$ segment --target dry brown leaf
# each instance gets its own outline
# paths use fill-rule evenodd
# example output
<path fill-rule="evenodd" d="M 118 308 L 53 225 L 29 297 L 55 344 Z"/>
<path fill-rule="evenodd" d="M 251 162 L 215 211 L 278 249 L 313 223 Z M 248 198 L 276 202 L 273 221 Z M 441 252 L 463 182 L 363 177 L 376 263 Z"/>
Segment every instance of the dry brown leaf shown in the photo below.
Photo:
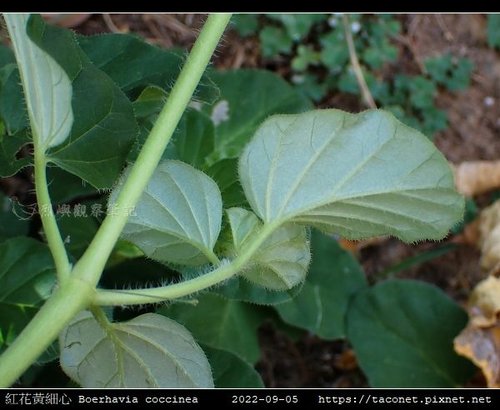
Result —
<path fill-rule="evenodd" d="M 475 326 L 480 327 L 491 327 L 498 323 L 498 315 L 500 312 L 500 278 L 489 276 L 488 278 L 482 281 L 476 286 L 471 295 L 469 301 L 469 310 L 471 323 Z"/>
<path fill-rule="evenodd" d="M 455 351 L 459 354 L 468 358 L 481 369 L 487 381 L 488 387 L 500 387 L 500 327 L 498 324 L 492 328 L 481 329 L 470 324 L 455 338 L 454 345 Z"/>
<path fill-rule="evenodd" d="M 458 191 L 466 196 L 471 197 L 500 187 L 500 161 L 466 161 L 454 167 L 455 179 L 455 183 Z"/>
<path fill-rule="evenodd" d="M 500 201 L 496 201 L 496 202 L 481 212 L 479 223 L 479 244 L 482 254 L 480 264 L 482 269 L 489 271 L 496 268 L 500 263 Z"/>
<path fill-rule="evenodd" d="M 478 284 L 472 293 L 469 302 L 469 313 L 470 319 L 466 328 L 455 338 L 454 345 L 456 352 L 472 360 L 482 371 L 485 376 L 489 387 L 500 387 L 500 278 L 490 276 Z"/>

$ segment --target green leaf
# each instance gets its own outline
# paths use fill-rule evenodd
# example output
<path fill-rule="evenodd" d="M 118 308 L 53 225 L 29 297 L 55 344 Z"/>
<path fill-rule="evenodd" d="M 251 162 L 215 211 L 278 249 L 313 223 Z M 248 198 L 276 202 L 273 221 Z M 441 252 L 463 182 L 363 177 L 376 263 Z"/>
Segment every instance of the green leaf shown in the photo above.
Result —
<path fill-rule="evenodd" d="M 142 39 L 134 35 L 118 34 L 102 34 L 91 36 L 78 36 L 78 43 L 82 49 L 95 66 L 106 73 L 120 88 L 126 92 L 149 85 L 155 85 L 161 88 L 171 88 L 171 82 L 177 77 L 182 65 L 182 58 L 179 54 L 165 50 L 147 43 Z"/>
<path fill-rule="evenodd" d="M 13 200 L 6 196 L 0 191 L 0 241 L 17 236 L 23 236 L 27 235 L 29 228 L 29 221 L 26 219 L 21 219 L 15 212 L 14 204 Z"/>
<path fill-rule="evenodd" d="M 407 85 L 409 92 L 409 97 L 411 102 L 414 107 L 421 109 L 426 109 L 430 107 L 434 107 L 434 98 L 437 94 L 437 90 L 435 84 L 429 80 L 421 76 L 412 76 L 407 83 Z"/>
<path fill-rule="evenodd" d="M 290 224 L 282 226 L 275 230 L 256 252 L 249 263 L 240 274 L 249 281 L 268 289 L 281 291 L 291 289 L 304 281 L 311 256 L 305 227 Z M 235 256 L 237 256 L 246 249 L 252 241 L 254 237 L 261 228 L 262 224 L 253 213 L 241 208 L 231 208 L 226 211 L 228 216 L 232 234 Z"/>
<path fill-rule="evenodd" d="M 430 250 L 419 253 L 414 256 L 406 258 L 400 262 L 388 267 L 382 271 L 377 272 L 373 277 L 374 280 L 378 280 L 382 279 L 391 278 L 395 276 L 399 272 L 409 269 L 414 266 L 422 265 L 424 263 L 432 260 L 452 251 L 457 249 L 457 245 L 449 243 L 444 245 L 436 247 Z"/>
<path fill-rule="evenodd" d="M 373 69 L 378 69 L 388 62 L 396 60 L 398 55 L 398 49 L 391 45 L 386 42 L 382 44 L 375 44 L 370 47 L 366 47 L 363 51 L 362 56 L 362 60 L 366 62 L 369 67 Z"/>
<path fill-rule="evenodd" d="M 0 244 L 0 351 L 10 345 L 24 327 L 28 324 L 44 301 L 49 297 L 55 284 L 54 266 L 51 254 L 46 245 L 42 243 L 26 237 L 18 237 L 6 241 Z"/>
<path fill-rule="evenodd" d="M 204 167 L 208 156 L 213 152 L 215 143 L 214 140 L 214 125 L 210 118 L 204 113 L 194 110 L 188 110 L 182 117 L 173 137 L 173 142 L 178 159 L 200 169 Z"/>
<path fill-rule="evenodd" d="M 251 282 L 245 278 L 240 276 L 235 276 L 224 282 L 220 287 L 218 287 L 212 290 L 213 292 L 226 298 L 232 300 L 247 302 L 260 305 L 274 305 L 282 303 L 294 298 L 301 290 L 303 284 L 302 282 L 290 289 L 280 291 L 267 289 Z"/>
<path fill-rule="evenodd" d="M 297 90 L 302 94 L 306 96 L 316 102 L 318 102 L 325 97 L 326 94 L 329 87 L 327 83 L 318 79 L 317 75 L 304 73 L 300 75 L 295 75 L 291 78 L 296 90 Z"/>
<path fill-rule="evenodd" d="M 14 64 L 16 63 L 15 56 L 12 50 L 8 47 L 2 44 L 0 44 L 0 68 L 2 68 L 7 65 Z"/>
<path fill-rule="evenodd" d="M 234 354 L 230 352 L 201 344 L 201 346 L 206 354 L 212 369 L 214 380 L 215 388 L 261 388 L 265 386 L 258 372 L 249 364 Z"/>
<path fill-rule="evenodd" d="M 194 109 L 188 109 L 183 115 L 171 140 L 166 150 L 162 155 L 162 159 L 177 159 L 190 164 L 199 169 L 204 169 L 207 163 L 207 159 L 214 149 L 215 142 L 214 129 L 214 125 L 210 117 L 206 114 Z M 137 157 L 139 151 L 148 136 L 165 101 L 166 93 L 162 90 L 156 87 L 147 87 L 133 103 L 135 113 L 139 120 L 139 124 L 141 128 L 141 132 L 133 150 L 130 160 L 134 161 Z"/>
<path fill-rule="evenodd" d="M 447 88 L 452 91 L 456 91 L 465 90 L 470 84 L 471 75 L 473 70 L 474 66 L 471 60 L 467 58 L 460 58 L 457 62 L 452 71 L 450 79 L 446 83 Z"/>
<path fill-rule="evenodd" d="M 246 148 L 240 159 L 239 173 L 244 191 L 254 211 L 265 223 L 280 224 L 291 221 L 315 226 L 352 239 L 380 235 L 393 235 L 407 242 L 426 238 L 441 239 L 463 214 L 463 198 L 455 191 L 452 171 L 445 158 L 425 136 L 399 122 L 392 114 L 379 110 L 370 110 L 355 115 L 336 110 L 319 110 L 303 114 L 274 116 L 264 122 Z"/>
<path fill-rule="evenodd" d="M 284 322 L 309 331 L 325 339 L 336 339 L 345 337 L 345 319 L 350 299 L 358 292 L 367 286 L 365 276 L 362 268 L 352 255 L 342 249 L 333 238 L 314 230 L 311 239 L 311 246 L 313 257 L 308 275 L 300 293 L 291 301 L 274 306 Z"/>
<path fill-rule="evenodd" d="M 345 67 L 349 60 L 349 54 L 343 30 L 341 29 L 331 30 L 328 34 L 320 36 L 321 50 L 321 62 L 333 72 L 338 72 Z"/>
<path fill-rule="evenodd" d="M 62 144 L 48 151 L 49 160 L 67 171 L 76 175 L 98 188 L 106 188 L 112 186 L 122 170 L 128 153 L 138 132 L 131 102 L 127 98 L 108 76 L 91 64 L 87 57 L 80 47 L 71 31 L 46 25 L 39 16 L 32 16 L 28 24 L 28 33 L 33 41 L 53 58 L 65 71 L 72 83 L 73 93 L 72 105 L 74 121 L 69 138 Z"/>
<path fill-rule="evenodd" d="M 431 137 L 437 132 L 446 129 L 448 124 L 448 120 L 446 111 L 440 110 L 435 107 L 431 107 L 421 112 L 423 119 L 422 129 L 426 135 Z"/>
<path fill-rule="evenodd" d="M 291 66 L 293 70 L 298 71 L 305 71 L 309 65 L 317 65 L 320 60 L 320 53 L 314 50 L 312 46 L 299 45 L 297 48 L 297 55 L 292 59 Z"/>
<path fill-rule="evenodd" d="M 308 34 L 314 24 L 321 21 L 325 20 L 327 16 L 324 14 L 281 14 L 266 14 L 267 17 L 273 19 L 282 23 L 285 27 L 287 32 L 291 39 L 295 41 L 299 41 Z"/>
<path fill-rule="evenodd" d="M 69 173 L 58 167 L 53 166 L 47 168 L 47 179 L 49 186 L 50 197 L 53 204 L 60 204 L 73 202 L 77 199 L 83 199 L 91 196 L 95 196 L 99 194 L 99 192 L 95 187 L 73 174 Z M 90 208 L 89 213 L 93 210 Z M 102 211 L 104 214 L 104 209 Z"/>
<path fill-rule="evenodd" d="M 432 79 L 439 83 L 444 84 L 447 79 L 448 73 L 452 68 L 453 64 L 451 54 L 447 54 L 432 58 L 427 58 L 424 63 L 425 68 Z"/>
<path fill-rule="evenodd" d="M 144 39 L 133 35 L 119 34 L 102 34 L 93 36 L 78 36 L 78 43 L 93 64 L 108 75 L 126 94 L 134 98 L 142 89 L 148 86 L 156 86 L 169 91 L 178 76 L 185 59 L 182 50 L 166 50 L 147 43 Z M 195 98 L 209 103 L 213 102 L 217 96 L 217 90 L 205 75 L 198 86 L 195 94 Z"/>
<path fill-rule="evenodd" d="M 473 69 L 473 64 L 471 60 L 466 58 L 455 59 L 449 54 L 445 54 L 445 55 L 433 58 L 426 59 L 424 64 L 426 69 L 431 77 L 440 84 L 445 86 L 452 91 L 457 91 L 465 89 L 469 86 L 471 73 Z"/>
<path fill-rule="evenodd" d="M 256 307 L 242 302 L 227 300 L 219 296 L 209 293 L 205 293 L 196 298 L 198 302 L 196 306 L 178 303 L 166 308 L 161 308 L 158 313 L 165 315 L 184 325 L 194 336 L 197 341 L 215 348 L 229 351 L 253 364 L 260 359 L 260 351 L 256 331 L 262 321 L 262 317 Z"/>
<path fill-rule="evenodd" d="M 248 205 L 240 183 L 239 181 L 237 169 L 238 167 L 238 163 L 237 159 L 224 159 L 215 163 L 205 170 L 208 175 L 217 183 L 221 191 L 224 207 L 227 208 Z"/>
<path fill-rule="evenodd" d="M 258 17 L 256 15 L 246 14 L 234 14 L 231 18 L 232 27 L 236 30 L 239 35 L 243 37 L 247 37 L 256 33 L 259 27 Z"/>
<path fill-rule="evenodd" d="M 31 140 L 23 130 L 28 126 L 28 119 L 18 70 L 16 69 L 14 53 L 6 47 L 0 45 L 0 176 L 5 177 L 13 175 L 26 166 L 30 164 L 30 158 L 26 156 L 19 157 L 18 154 L 22 149 Z"/>
<path fill-rule="evenodd" d="M 82 203 L 77 203 L 72 206 L 68 206 L 67 212 L 63 213 L 58 209 L 55 210 L 59 213 L 57 221 L 62 236 L 65 242 L 67 251 L 76 259 L 81 257 L 94 237 L 99 227 L 99 223 L 92 215 L 92 204 L 84 202 Z"/>
<path fill-rule="evenodd" d="M 271 58 L 276 56 L 281 53 L 286 54 L 290 54 L 293 43 L 292 39 L 289 36 L 282 28 L 271 26 L 266 26 L 259 32 L 259 38 L 261 46 L 262 54 L 263 58 Z"/>
<path fill-rule="evenodd" d="M 495 47 L 500 49 L 500 14 L 488 14 L 487 19 L 487 34 L 488 42 L 489 46 L 493 48 Z"/>
<path fill-rule="evenodd" d="M 379 284 L 372 288 L 359 292 L 350 306 L 347 317 L 347 335 L 353 346 L 360 365 L 373 387 L 455 387 L 465 382 L 474 373 L 472 364 L 455 353 L 453 347 L 453 339 L 467 323 L 467 313 L 436 287 L 422 282 L 406 280 L 391 280 Z"/>
<path fill-rule="evenodd" d="M 149 86 L 144 88 L 133 104 L 134 111 L 139 127 L 139 135 L 128 155 L 127 162 L 135 162 L 146 140 L 150 133 L 163 106 L 164 105 L 168 95 L 163 89 L 155 86 Z M 179 159 L 172 141 L 170 141 L 162 155 L 162 159 Z"/>
<path fill-rule="evenodd" d="M 0 176 L 5 177 L 11 176 L 17 173 L 17 172 L 31 163 L 31 158 L 25 156 L 18 159 L 18 154 L 26 144 L 27 144 L 31 141 L 24 131 L 18 134 L 12 135 L 0 135 Z"/>
<path fill-rule="evenodd" d="M 23 130 L 28 127 L 28 115 L 26 111 L 26 106 L 20 80 L 19 73 L 14 62 L 6 65 L 0 68 L 0 115 L 3 120 L 8 135 L 13 135 Z"/>
<path fill-rule="evenodd" d="M 177 161 L 163 161 L 154 172 L 134 211 L 115 209 L 116 199 L 131 168 L 126 170 L 118 185 L 111 194 L 108 212 L 129 212 L 131 214 L 121 236 L 140 248 L 147 256 L 159 261 L 190 265 L 199 265 L 214 260 L 213 249 L 221 229 L 222 209 L 221 195 L 216 183 L 205 174 L 184 163 Z"/>
<path fill-rule="evenodd" d="M 57 62 L 30 39 L 27 34 L 26 29 L 29 18 L 29 14 L 5 14 L 5 18 L 16 55 L 17 62 L 21 75 L 32 132 L 35 143 L 44 151 L 51 147 L 57 146 L 66 140 L 70 132 L 74 120 L 71 102 L 73 92 L 70 78 Z"/>
<path fill-rule="evenodd" d="M 133 103 L 133 106 L 135 114 L 138 119 L 142 119 L 154 116 L 154 120 L 159 113 L 167 99 L 168 95 L 163 89 L 156 86 L 148 86 L 142 90 L 142 91 Z"/>
<path fill-rule="evenodd" d="M 259 70 L 242 70 L 211 73 L 211 78 L 220 89 L 220 98 L 214 106 L 215 108 L 225 101 L 228 107 L 228 118 L 218 123 L 215 129 L 216 135 L 214 161 L 226 158 L 235 158 L 239 156 L 243 148 L 250 139 L 260 124 L 272 114 L 301 112 L 313 108 L 309 100 L 294 89 L 280 77 L 270 72 Z"/>
<path fill-rule="evenodd" d="M 60 336 L 61 366 L 68 376 L 83 387 L 103 388 L 122 387 L 167 387 L 171 388 L 188 387 L 214 387 L 210 367 L 205 355 L 187 330 L 179 324 L 163 316 L 151 313 L 144 314 L 124 323 L 99 323 L 90 312 L 84 311 L 77 315 L 63 331 Z"/>

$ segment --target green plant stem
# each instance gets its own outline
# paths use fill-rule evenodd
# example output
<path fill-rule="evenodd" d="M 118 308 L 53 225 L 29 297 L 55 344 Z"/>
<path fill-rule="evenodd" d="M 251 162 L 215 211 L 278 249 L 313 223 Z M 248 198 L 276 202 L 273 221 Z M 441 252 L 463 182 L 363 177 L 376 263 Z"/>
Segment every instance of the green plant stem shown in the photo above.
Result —
<path fill-rule="evenodd" d="M 58 288 L 7 350 L 0 357 L 0 388 L 10 386 L 46 349 L 49 344 L 57 337 L 64 326 L 80 311 L 87 307 L 92 299 L 95 290 L 87 284 L 74 278 L 69 278 Z"/>
<path fill-rule="evenodd" d="M 127 220 L 129 211 L 135 206 L 150 177 L 160 160 L 163 152 L 171 137 L 221 37 L 230 18 L 230 14 L 217 14 L 209 17 L 184 66 L 166 104 L 161 113 L 146 142 L 128 179 L 125 184 L 117 201 L 117 209 L 125 212 L 110 215 L 106 218 L 93 241 L 81 259 L 73 269 L 73 274 L 64 281 L 7 350 L 0 357 L 0 387 L 9 386 L 27 369 L 52 342 L 71 319 L 80 311 L 90 306 L 94 299 L 95 287 L 101 275 L 107 260 Z M 39 156 L 34 159 L 41 162 L 35 168 L 44 170 L 36 176 L 41 181 L 45 180 L 45 159 Z M 42 185 L 42 203 L 50 203 L 46 181 Z"/>
<path fill-rule="evenodd" d="M 166 147 L 200 80 L 221 37 L 230 18 L 231 14 L 219 14 L 209 16 L 171 92 L 169 97 L 139 155 L 116 201 L 116 211 L 106 217 L 96 235 L 86 251 L 74 268 L 74 274 L 78 277 L 95 286 L 98 282 L 106 263 L 121 232 L 127 221 L 129 213 L 136 205 L 151 176 L 156 168 Z"/>
<path fill-rule="evenodd" d="M 179 283 L 167 286 L 139 290 L 135 291 L 125 290 L 98 290 L 94 302 L 95 304 L 103 306 L 112 306 L 154 303 L 179 298 L 203 290 L 220 283 L 230 278 L 240 272 L 267 238 L 279 227 L 280 223 L 266 224 L 248 247 L 247 245 L 243 252 L 235 259 L 228 264 L 224 264 L 210 273 Z"/>
<path fill-rule="evenodd" d="M 220 260 L 213 250 L 209 249 L 207 249 L 204 253 L 207 258 L 212 265 L 216 267 L 220 265 Z"/>
<path fill-rule="evenodd" d="M 47 163 L 45 155 L 43 151 L 37 148 L 35 143 L 34 158 L 35 186 L 39 213 L 42 223 L 47 241 L 53 257 L 55 264 L 59 281 L 61 282 L 69 276 L 71 269 L 67 254 L 53 211 L 48 188 L 46 174 L 46 167 Z"/>

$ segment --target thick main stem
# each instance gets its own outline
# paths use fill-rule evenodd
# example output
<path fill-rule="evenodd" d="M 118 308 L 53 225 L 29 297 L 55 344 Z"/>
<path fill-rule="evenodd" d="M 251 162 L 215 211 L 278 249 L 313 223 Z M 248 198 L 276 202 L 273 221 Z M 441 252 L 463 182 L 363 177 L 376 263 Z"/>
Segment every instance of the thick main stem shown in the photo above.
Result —
<path fill-rule="evenodd" d="M 116 212 L 107 216 L 86 252 L 74 268 L 74 275 L 96 286 L 107 260 L 121 232 L 127 221 L 129 213 L 135 206 L 155 169 L 161 159 L 162 154 L 169 141 L 197 86 L 207 65 L 230 18 L 230 14 L 219 14 L 209 16 L 202 31 L 199 36 L 171 93 L 136 161 L 116 201 Z"/>
<path fill-rule="evenodd" d="M 0 358 L 0 387 L 7 387 L 14 383 L 18 377 L 24 373 L 27 369 L 46 349 L 59 334 L 66 324 L 80 311 L 87 307 L 93 298 L 95 289 L 80 281 L 72 278 L 64 282 L 63 286 L 57 289 L 14 342 Z"/>
<path fill-rule="evenodd" d="M 0 357 L 0 387 L 10 386 L 43 352 L 77 313 L 91 305 L 94 299 L 95 287 L 101 275 L 107 260 L 128 218 L 128 212 L 110 215 L 106 218 L 90 246 L 73 270 L 73 274 L 61 282 L 60 286 L 6 351 Z M 117 200 L 117 208 L 127 211 L 135 206 L 151 175 L 158 164 L 165 149 L 205 70 L 230 18 L 229 14 L 218 14 L 209 17 L 183 68 L 166 104 L 141 151 L 136 163 Z M 43 172 L 38 174 L 39 179 L 45 176 Z M 37 166 L 46 167 L 44 161 Z"/>

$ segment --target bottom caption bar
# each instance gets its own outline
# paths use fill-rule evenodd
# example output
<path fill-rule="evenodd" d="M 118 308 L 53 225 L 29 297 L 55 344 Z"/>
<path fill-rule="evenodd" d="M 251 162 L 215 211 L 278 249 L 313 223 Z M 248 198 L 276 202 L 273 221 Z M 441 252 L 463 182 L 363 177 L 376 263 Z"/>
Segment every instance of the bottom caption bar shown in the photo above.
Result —
<path fill-rule="evenodd" d="M 209 408 L 215 406 L 219 409 L 261 407 L 269 408 L 324 409 L 330 407 L 354 408 L 387 407 L 399 408 L 403 405 L 409 408 L 427 408 L 453 405 L 454 408 L 500 408 L 500 389 L 494 389 L 243 389 L 80 389 L 0 389 L 0 408 L 12 408 L 25 406 L 36 407 L 92 408 L 96 407 L 137 408 L 162 407 L 169 406 L 179 408 Z"/>

